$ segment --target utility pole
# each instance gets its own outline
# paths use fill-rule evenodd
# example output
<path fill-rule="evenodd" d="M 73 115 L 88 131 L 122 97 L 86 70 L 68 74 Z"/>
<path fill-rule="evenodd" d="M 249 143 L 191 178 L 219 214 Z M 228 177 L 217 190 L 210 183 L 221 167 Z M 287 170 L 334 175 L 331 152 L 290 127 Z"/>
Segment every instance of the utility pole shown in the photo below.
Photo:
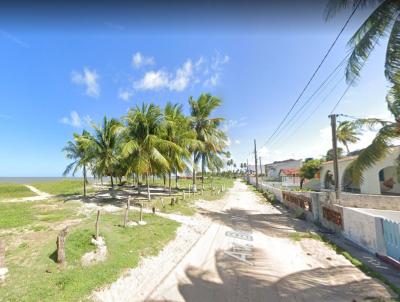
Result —
<path fill-rule="evenodd" d="M 249 170 L 248 159 L 246 159 L 246 171 L 248 175 Z"/>
<path fill-rule="evenodd" d="M 333 159 L 334 176 L 336 200 L 339 201 L 340 197 L 340 190 L 338 164 L 337 147 L 337 143 L 336 124 L 336 120 L 337 114 L 331 114 L 329 116 L 331 120 L 332 138 Z"/>
<path fill-rule="evenodd" d="M 260 175 L 264 174 L 263 173 L 262 165 L 261 160 L 261 155 L 259 158 L 260 171 Z"/>
<path fill-rule="evenodd" d="M 256 183 L 256 188 L 258 188 L 258 169 L 257 158 L 257 154 L 256 141 L 254 138 L 254 147 L 255 163 L 255 167 Z"/>

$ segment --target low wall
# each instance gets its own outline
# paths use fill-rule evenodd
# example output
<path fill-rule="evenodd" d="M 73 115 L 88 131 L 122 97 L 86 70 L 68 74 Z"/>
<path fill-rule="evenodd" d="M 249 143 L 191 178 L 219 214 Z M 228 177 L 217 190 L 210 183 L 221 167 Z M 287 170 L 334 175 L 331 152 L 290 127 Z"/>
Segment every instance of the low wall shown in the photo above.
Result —
<path fill-rule="evenodd" d="M 396 208 L 398 203 L 399 197 L 389 196 L 381 196 L 371 195 L 342 193 L 341 204 L 336 204 L 335 194 L 331 191 L 317 192 L 301 192 L 287 191 L 267 183 L 261 183 L 260 188 L 273 194 L 277 200 L 281 202 L 291 209 L 297 212 L 303 212 L 308 220 L 318 223 L 331 230 L 340 233 L 353 242 L 371 252 L 386 255 L 386 249 L 383 235 L 382 216 L 381 212 L 385 212 L 385 217 L 392 213 L 393 217 L 398 217 L 398 212 L 377 210 L 372 207 L 369 209 L 358 209 L 347 205 L 370 205 L 374 200 L 378 200 L 374 207 L 383 207 Z M 255 179 L 251 178 L 248 181 L 255 186 Z M 365 197 L 367 201 L 364 203 L 361 198 Z"/>
<path fill-rule="evenodd" d="M 350 240 L 363 247 L 373 253 L 378 253 L 382 255 L 386 255 L 386 249 L 383 235 L 382 218 L 358 209 L 352 208 L 343 208 L 343 214 L 344 228 L 343 235 Z"/>

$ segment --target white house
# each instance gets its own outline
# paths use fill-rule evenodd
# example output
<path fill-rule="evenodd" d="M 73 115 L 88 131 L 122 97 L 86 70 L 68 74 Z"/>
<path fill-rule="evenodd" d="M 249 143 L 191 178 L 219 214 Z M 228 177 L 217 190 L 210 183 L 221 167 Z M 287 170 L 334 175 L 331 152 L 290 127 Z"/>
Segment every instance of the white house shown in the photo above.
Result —
<path fill-rule="evenodd" d="M 352 180 L 351 174 L 347 169 L 352 162 L 358 157 L 356 156 L 346 157 L 338 160 L 339 172 L 339 181 L 342 191 L 355 193 L 376 194 L 400 195 L 400 183 L 397 171 L 398 164 L 397 160 L 400 154 L 400 147 L 398 146 L 392 148 L 388 154 L 374 165 L 363 172 L 363 181 L 360 185 L 356 185 Z M 320 174 L 321 175 L 320 184 L 322 189 L 334 189 L 333 166 L 333 161 L 329 161 L 322 164 Z"/>
<path fill-rule="evenodd" d="M 280 181 L 280 176 L 281 170 L 286 169 L 299 169 L 302 165 L 302 160 L 288 159 L 289 160 L 278 161 L 265 165 L 265 170 L 267 175 L 267 179 L 271 180 Z"/>

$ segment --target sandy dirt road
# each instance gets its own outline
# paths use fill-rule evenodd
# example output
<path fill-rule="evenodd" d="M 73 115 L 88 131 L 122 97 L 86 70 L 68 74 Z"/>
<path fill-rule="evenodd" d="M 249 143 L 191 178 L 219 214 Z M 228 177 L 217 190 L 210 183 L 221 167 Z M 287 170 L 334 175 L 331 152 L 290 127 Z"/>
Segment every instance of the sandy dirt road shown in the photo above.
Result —
<path fill-rule="evenodd" d="M 260 201 L 258 197 L 245 184 L 238 181 L 228 194 L 227 202 L 221 211 L 206 211 L 202 213 L 212 219 L 210 226 L 193 247 L 174 268 L 167 273 L 160 283 L 146 293 L 142 293 L 145 301 L 191 301 L 195 302 L 216 301 L 247 301 L 282 302 L 291 301 L 295 302 L 328 301 L 366 301 L 378 296 L 383 302 L 391 297 L 391 291 L 375 280 L 370 278 L 356 268 L 347 260 L 319 241 L 311 239 L 304 239 L 299 242 L 289 238 L 290 233 L 296 231 L 306 231 L 310 226 L 304 222 L 293 218 L 277 209 Z"/>

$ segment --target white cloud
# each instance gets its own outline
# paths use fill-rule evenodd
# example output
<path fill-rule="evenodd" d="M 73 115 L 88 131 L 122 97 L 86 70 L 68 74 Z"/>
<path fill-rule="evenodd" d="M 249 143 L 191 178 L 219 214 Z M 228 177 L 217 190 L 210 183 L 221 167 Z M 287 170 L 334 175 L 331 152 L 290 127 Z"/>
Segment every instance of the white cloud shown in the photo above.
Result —
<path fill-rule="evenodd" d="M 3 38 L 7 39 L 12 42 L 24 48 L 30 48 L 30 45 L 16 36 L 15 35 L 3 30 L 0 30 L 0 34 Z"/>
<path fill-rule="evenodd" d="M 235 140 L 235 142 L 234 140 L 235 144 L 240 144 L 242 142 L 239 140 Z"/>
<path fill-rule="evenodd" d="M 132 92 L 128 90 L 120 90 L 118 94 L 118 97 L 123 100 L 126 101 L 127 101 L 133 96 L 133 92 Z"/>
<path fill-rule="evenodd" d="M 132 60 L 132 64 L 135 68 L 139 68 L 144 66 L 153 65 L 155 64 L 155 60 L 154 57 L 147 57 L 140 53 L 141 52 L 137 52 L 133 55 Z"/>
<path fill-rule="evenodd" d="M 245 123 L 246 118 L 244 117 L 243 117 L 238 120 L 232 120 L 234 119 L 228 120 L 226 120 L 222 125 L 222 130 L 226 132 L 232 129 L 236 128 L 240 128 L 246 126 L 246 121 Z"/>
<path fill-rule="evenodd" d="M 174 74 L 170 74 L 163 70 L 153 71 L 146 72 L 142 79 L 134 83 L 134 88 L 138 90 L 151 90 L 168 89 L 172 91 L 183 91 L 189 84 L 192 78 L 193 70 L 193 65 L 190 59 L 184 63 L 182 67 L 178 68 Z"/>
<path fill-rule="evenodd" d="M 80 117 L 78 113 L 75 111 L 71 111 L 70 115 L 69 117 L 65 117 L 61 118 L 60 122 L 64 124 L 70 125 L 70 126 L 78 128 L 82 126 L 82 122 Z"/>
<path fill-rule="evenodd" d="M 157 90 L 168 87 L 169 80 L 168 75 L 165 71 L 160 70 L 158 71 L 150 71 L 146 73 L 142 79 L 134 83 L 134 88 L 138 90 Z"/>
<path fill-rule="evenodd" d="M 188 85 L 191 79 L 193 72 L 193 65 L 191 61 L 192 60 L 187 60 L 182 67 L 177 70 L 174 78 L 170 80 L 169 87 L 170 90 L 181 91 L 183 91 Z"/>
<path fill-rule="evenodd" d="M 211 63 L 209 67 L 210 68 L 205 68 L 204 73 L 205 75 L 209 75 L 209 77 L 204 81 L 204 85 L 207 86 L 211 86 L 213 87 L 217 85 L 219 81 L 224 65 L 225 65 L 230 61 L 230 57 L 227 55 L 221 55 L 220 52 L 216 51 L 216 53 L 211 59 Z"/>
<path fill-rule="evenodd" d="M 97 70 L 91 70 L 85 67 L 82 73 L 74 71 L 72 72 L 71 77 L 72 82 L 78 85 L 82 85 L 86 86 L 86 89 L 85 94 L 91 97 L 97 98 L 100 94 L 100 87 L 98 82 L 99 76 L 96 71 Z"/>
<path fill-rule="evenodd" d="M 196 60 L 188 59 L 179 67 L 176 70 L 170 71 L 164 68 L 156 70 L 147 71 L 142 78 L 134 82 L 133 85 L 134 89 L 139 90 L 157 90 L 166 89 L 179 92 L 184 90 L 191 85 L 202 83 L 206 86 L 210 86 L 214 87 L 218 85 L 223 71 L 223 66 L 229 62 L 229 56 L 220 54 L 218 51 L 214 56 L 209 59 L 203 56 Z M 133 65 L 138 68 L 145 65 L 153 65 L 155 61 L 153 57 L 145 57 L 139 52 L 133 56 Z"/>

